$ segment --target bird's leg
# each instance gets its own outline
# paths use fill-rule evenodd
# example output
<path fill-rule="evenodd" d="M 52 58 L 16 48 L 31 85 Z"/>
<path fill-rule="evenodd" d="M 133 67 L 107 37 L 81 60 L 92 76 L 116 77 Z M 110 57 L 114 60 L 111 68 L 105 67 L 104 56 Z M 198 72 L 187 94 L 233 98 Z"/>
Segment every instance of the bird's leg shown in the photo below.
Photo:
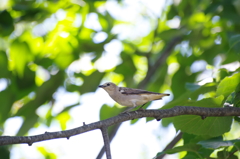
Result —
<path fill-rule="evenodd" d="M 136 104 L 133 100 L 133 104 L 132 102 L 133 106 L 134 107 L 131 107 L 122 112 L 121 114 L 125 113 L 129 113 L 128 112 L 138 106 Z"/>
<path fill-rule="evenodd" d="M 135 108 L 136 106 L 128 108 L 124 111 L 120 113 L 122 114 L 125 113 L 126 113 Z"/>
<path fill-rule="evenodd" d="M 147 103 L 144 104 L 137 109 L 139 110 L 143 110 L 142 107 Z"/>

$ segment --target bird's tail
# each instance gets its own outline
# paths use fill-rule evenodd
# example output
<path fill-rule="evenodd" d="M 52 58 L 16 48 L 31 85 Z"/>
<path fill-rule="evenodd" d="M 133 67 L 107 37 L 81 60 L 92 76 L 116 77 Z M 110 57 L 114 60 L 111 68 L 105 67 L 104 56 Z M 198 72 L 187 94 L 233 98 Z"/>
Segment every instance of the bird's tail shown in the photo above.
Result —
<path fill-rule="evenodd" d="M 158 100 L 162 99 L 162 97 L 166 96 L 170 96 L 170 94 L 160 93 L 158 94 L 156 94 L 154 100 Z"/>

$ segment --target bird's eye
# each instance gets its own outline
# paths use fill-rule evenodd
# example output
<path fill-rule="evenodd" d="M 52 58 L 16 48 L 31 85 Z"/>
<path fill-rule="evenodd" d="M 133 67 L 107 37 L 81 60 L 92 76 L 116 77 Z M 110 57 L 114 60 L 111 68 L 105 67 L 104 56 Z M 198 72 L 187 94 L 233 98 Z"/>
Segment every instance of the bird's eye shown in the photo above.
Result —
<path fill-rule="evenodd" d="M 107 85 L 108 86 L 110 86 L 109 82 Z"/>

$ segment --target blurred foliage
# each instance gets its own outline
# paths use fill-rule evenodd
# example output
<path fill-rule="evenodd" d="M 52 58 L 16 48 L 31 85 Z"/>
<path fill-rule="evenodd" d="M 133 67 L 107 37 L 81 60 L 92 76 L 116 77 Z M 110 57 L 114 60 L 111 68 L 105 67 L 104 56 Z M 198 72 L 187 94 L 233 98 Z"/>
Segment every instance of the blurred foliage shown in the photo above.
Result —
<path fill-rule="evenodd" d="M 240 75 L 239 71 L 240 51 L 240 0 L 209 0 L 195 1 L 183 0 L 166 3 L 161 16 L 145 11 L 140 12 L 138 16 L 146 21 L 151 27 L 143 33 L 138 31 L 135 27 L 145 28 L 135 25 L 136 21 L 125 21 L 115 15 L 107 9 L 107 3 L 113 3 L 120 8 L 125 6 L 124 1 L 116 2 L 95 1 L 90 2 L 65 0 L 61 1 L 49 1 L 45 0 L 39 1 L 9 1 L 0 8 L 0 97 L 1 104 L 0 125 L 4 132 L 4 124 L 10 117 L 21 116 L 23 121 L 17 135 L 26 135 L 31 128 L 36 127 L 40 124 L 50 125 L 53 120 L 58 121 L 62 129 L 66 129 L 66 125 L 70 118 L 68 112 L 79 103 L 67 106 L 57 114 L 52 114 L 55 99 L 54 95 L 60 87 L 68 92 L 74 92 L 80 95 L 95 91 L 98 85 L 107 80 L 125 85 L 129 87 L 138 87 L 157 92 L 171 92 L 172 100 L 161 109 L 166 109 L 178 105 L 208 107 L 240 106 Z M 231 130 L 232 122 L 240 122 L 240 118 L 222 117 L 208 118 L 203 120 L 195 116 L 181 116 L 162 120 L 164 127 L 173 122 L 176 129 L 183 132 L 183 145 L 160 153 L 156 155 L 188 152 L 183 158 L 206 158 L 210 156 L 214 158 L 237 158 L 235 153 L 240 147 L 239 140 L 229 141 L 223 140 L 222 136 Z M 103 105 L 100 112 L 101 120 L 118 114 L 121 110 L 114 106 Z M 43 121 L 36 111 L 46 104 L 49 108 Z M 39 151 L 48 158 L 55 158 L 57 157 L 40 146 Z M 119 54 L 108 51 L 110 46 Z M 90 61 L 83 61 L 84 57 L 89 57 Z M 91 25 L 88 20 L 95 17 Z M 123 31 L 115 31 L 122 26 Z M 5 156 L 9 156 L 9 152 L 4 152 Z M 165 56 L 165 61 L 158 60 Z M 179 41 L 171 42 L 178 37 Z M 132 28 L 132 30 L 124 30 L 124 28 Z M 116 42 L 122 46 L 117 48 Z M 7 151 L 4 146 L 1 151 Z M 117 58 L 119 62 L 113 61 Z"/>

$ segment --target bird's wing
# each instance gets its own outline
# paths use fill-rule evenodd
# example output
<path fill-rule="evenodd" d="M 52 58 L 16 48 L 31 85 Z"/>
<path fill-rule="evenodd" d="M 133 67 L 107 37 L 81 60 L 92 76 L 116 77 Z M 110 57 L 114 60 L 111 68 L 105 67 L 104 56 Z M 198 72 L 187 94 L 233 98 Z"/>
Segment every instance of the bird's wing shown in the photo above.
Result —
<path fill-rule="evenodd" d="M 123 87 L 119 87 L 119 91 L 123 94 L 127 94 L 125 95 L 130 94 L 161 94 L 159 93 L 151 92 L 144 90 L 139 89 L 135 89 Z"/>

